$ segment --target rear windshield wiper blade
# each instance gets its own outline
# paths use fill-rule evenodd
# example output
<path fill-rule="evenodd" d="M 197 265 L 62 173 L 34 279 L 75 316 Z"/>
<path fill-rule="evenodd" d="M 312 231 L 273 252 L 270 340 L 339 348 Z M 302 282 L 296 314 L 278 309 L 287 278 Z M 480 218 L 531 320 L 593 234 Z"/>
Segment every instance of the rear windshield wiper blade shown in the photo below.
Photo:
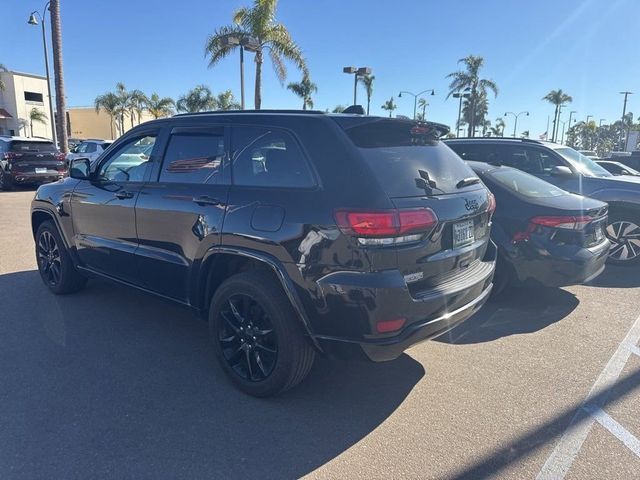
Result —
<path fill-rule="evenodd" d="M 461 180 L 455 185 L 458 189 L 476 184 L 480 183 L 480 179 L 477 177 L 469 177 Z"/>

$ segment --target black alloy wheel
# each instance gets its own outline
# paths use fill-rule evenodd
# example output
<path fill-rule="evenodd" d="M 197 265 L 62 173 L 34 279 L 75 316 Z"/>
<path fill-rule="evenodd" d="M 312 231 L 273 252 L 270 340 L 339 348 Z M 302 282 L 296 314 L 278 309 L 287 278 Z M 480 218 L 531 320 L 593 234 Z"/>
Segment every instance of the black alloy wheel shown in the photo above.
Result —
<path fill-rule="evenodd" d="M 37 247 L 38 263 L 43 277 L 49 286 L 54 287 L 58 286 L 60 283 L 62 271 L 61 256 L 59 247 L 53 235 L 47 230 L 43 230 L 38 239 Z"/>
<path fill-rule="evenodd" d="M 252 382 L 261 382 L 271 375 L 276 365 L 278 356 L 278 344 L 276 334 L 268 314 L 256 299 L 246 293 L 230 295 L 220 312 L 218 334 L 218 339 L 223 356 L 229 367 L 244 380 Z"/>

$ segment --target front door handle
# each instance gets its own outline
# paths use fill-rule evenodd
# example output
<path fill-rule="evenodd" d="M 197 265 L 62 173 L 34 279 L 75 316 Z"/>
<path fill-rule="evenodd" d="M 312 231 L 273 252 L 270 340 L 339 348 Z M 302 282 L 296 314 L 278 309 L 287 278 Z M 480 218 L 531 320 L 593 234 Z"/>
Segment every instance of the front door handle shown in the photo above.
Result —
<path fill-rule="evenodd" d="M 121 199 L 130 199 L 134 197 L 134 195 L 132 192 L 124 191 L 119 191 L 114 194 L 116 198 Z"/>
<path fill-rule="evenodd" d="M 220 205 L 222 203 L 220 200 L 204 195 L 203 196 L 193 197 L 193 202 L 199 205 L 203 206 L 207 205 L 214 206 Z"/>

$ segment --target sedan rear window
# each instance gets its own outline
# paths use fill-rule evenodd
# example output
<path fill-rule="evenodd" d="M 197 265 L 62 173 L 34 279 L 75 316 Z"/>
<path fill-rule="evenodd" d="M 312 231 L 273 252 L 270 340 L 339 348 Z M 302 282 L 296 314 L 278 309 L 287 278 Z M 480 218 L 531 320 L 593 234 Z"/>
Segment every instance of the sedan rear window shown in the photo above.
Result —
<path fill-rule="evenodd" d="M 543 180 L 519 170 L 508 168 L 504 168 L 491 171 L 486 174 L 488 177 L 507 189 L 526 197 L 533 198 L 548 198 L 562 196 L 568 193 Z"/>
<path fill-rule="evenodd" d="M 345 122 L 338 122 L 344 129 L 350 139 L 358 148 L 366 162 L 389 197 L 400 197 L 449 194 L 477 188 L 479 181 L 466 184 L 462 181 L 476 178 L 475 173 L 447 146 L 437 139 L 441 133 L 436 126 L 407 121 L 385 119 L 358 123 L 352 127 Z M 427 191 L 420 184 L 421 179 L 426 180 L 432 187 Z"/>

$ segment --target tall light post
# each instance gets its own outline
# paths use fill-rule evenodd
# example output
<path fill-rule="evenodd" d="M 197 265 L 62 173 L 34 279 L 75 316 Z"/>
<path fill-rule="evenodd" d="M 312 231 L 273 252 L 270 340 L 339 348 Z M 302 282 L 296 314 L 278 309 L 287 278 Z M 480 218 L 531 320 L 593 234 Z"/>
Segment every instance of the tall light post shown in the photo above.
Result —
<path fill-rule="evenodd" d="M 587 115 L 586 120 L 585 124 L 586 123 L 588 125 L 590 121 L 590 117 L 591 118 L 595 117 L 592 115 Z"/>
<path fill-rule="evenodd" d="M 241 109 L 245 110 L 245 99 L 244 76 L 244 51 L 256 52 L 259 48 L 258 43 L 253 37 L 236 35 L 233 35 L 228 37 L 224 37 L 225 44 L 230 45 L 237 45 L 240 49 L 240 79 L 241 101 Z"/>
<path fill-rule="evenodd" d="M 459 103 L 458 118 L 456 126 L 456 136 L 459 136 L 460 124 L 461 118 L 462 104 L 463 98 L 467 99 L 470 97 L 470 93 L 468 93 L 470 90 L 469 86 L 463 90 L 452 94 L 453 97 L 459 99 Z"/>
<path fill-rule="evenodd" d="M 48 96 L 48 100 L 50 112 L 50 120 L 52 140 L 55 146 L 57 144 L 57 140 L 55 122 L 55 116 L 53 106 L 53 101 L 52 97 L 49 67 L 48 52 L 44 15 L 49 6 L 50 2 L 47 2 L 43 9 L 43 14 L 37 11 L 33 11 L 30 15 L 28 22 L 28 24 L 36 26 L 39 24 L 38 19 L 39 16 L 42 28 L 42 32 L 44 55 Z"/>
<path fill-rule="evenodd" d="M 372 71 L 370 67 L 343 67 L 343 73 L 352 74 L 354 75 L 354 86 L 353 101 L 353 105 L 357 105 L 357 88 L 358 78 L 366 75 L 370 75 Z"/>
<path fill-rule="evenodd" d="M 570 111 L 570 114 L 568 122 L 569 126 L 569 130 L 571 128 L 571 124 L 573 115 L 575 113 L 577 113 L 577 111 Z"/>
<path fill-rule="evenodd" d="M 562 125 L 562 129 L 561 140 L 560 144 L 563 145 L 564 143 L 565 127 L 568 122 L 569 121 L 564 121 L 564 122 L 559 120 L 559 124 L 560 122 Z"/>
<path fill-rule="evenodd" d="M 599 127 L 602 127 L 603 122 L 607 120 L 603 118 L 604 119 L 600 119 L 599 122 Z"/>
<path fill-rule="evenodd" d="M 627 132 L 624 125 L 625 120 L 627 103 L 628 95 L 633 94 L 633 92 L 628 91 L 624 91 L 619 93 L 624 95 L 624 99 L 623 110 L 621 120 L 622 121 L 621 125 L 623 130 L 622 135 L 621 142 L 622 144 L 620 150 L 624 150 L 626 146 L 627 140 Z"/>
<path fill-rule="evenodd" d="M 525 114 L 523 115 L 529 116 L 529 112 L 527 111 L 523 111 L 518 113 L 517 114 L 513 112 L 506 112 L 503 117 L 508 117 L 506 116 L 511 115 L 513 116 L 515 120 L 514 124 L 513 137 L 515 138 L 517 134 L 517 125 L 519 116 Z"/>
<path fill-rule="evenodd" d="M 435 90 L 433 89 L 427 89 L 415 94 L 414 93 L 407 91 L 401 91 L 397 97 L 402 98 L 402 94 L 405 94 L 410 95 L 414 97 L 414 102 L 413 117 L 414 121 L 416 119 L 417 107 L 417 101 L 420 96 L 426 93 L 430 92 L 431 96 L 435 95 Z"/>

